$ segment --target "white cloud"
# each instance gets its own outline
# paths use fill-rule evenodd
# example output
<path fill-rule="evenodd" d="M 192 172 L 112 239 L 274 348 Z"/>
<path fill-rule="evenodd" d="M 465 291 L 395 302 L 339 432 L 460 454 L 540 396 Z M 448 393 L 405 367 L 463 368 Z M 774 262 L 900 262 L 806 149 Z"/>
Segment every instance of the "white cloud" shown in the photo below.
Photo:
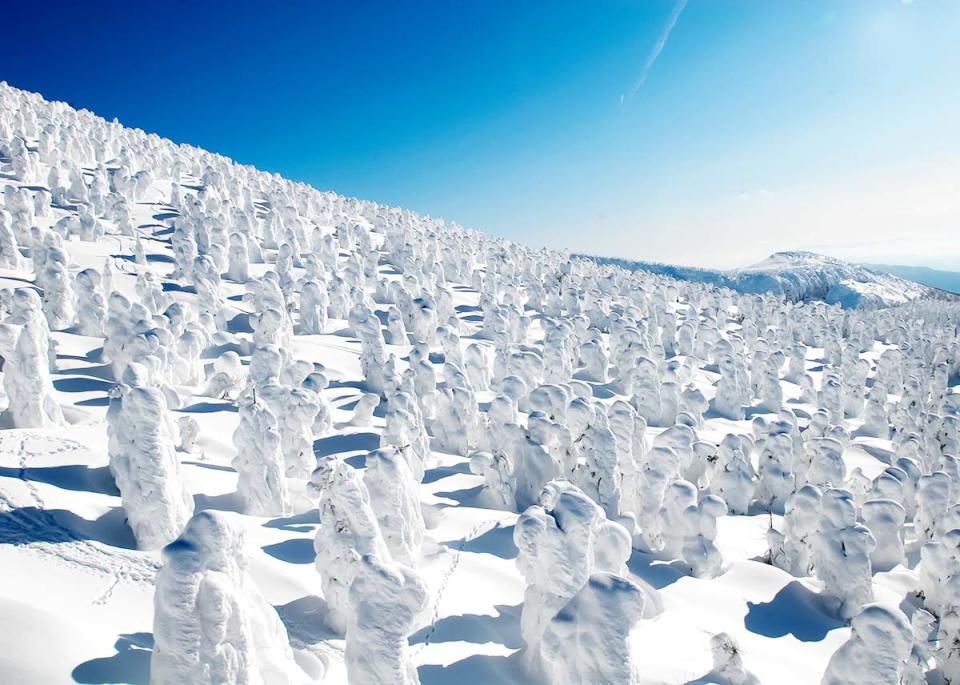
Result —
<path fill-rule="evenodd" d="M 678 0 L 673 9 L 648 56 L 638 77 L 626 94 L 620 95 L 620 110 L 624 109 L 643 85 L 650 70 L 662 52 L 675 26 L 687 3 L 687 0 Z"/>

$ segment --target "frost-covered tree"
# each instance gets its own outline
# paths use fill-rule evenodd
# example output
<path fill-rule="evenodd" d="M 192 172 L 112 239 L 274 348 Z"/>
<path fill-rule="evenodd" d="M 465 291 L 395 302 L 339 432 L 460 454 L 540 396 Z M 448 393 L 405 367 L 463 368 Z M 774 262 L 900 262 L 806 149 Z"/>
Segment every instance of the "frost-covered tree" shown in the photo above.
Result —
<path fill-rule="evenodd" d="M 641 357 L 632 373 L 631 379 L 632 395 L 632 403 L 639 415 L 650 425 L 659 425 L 662 409 L 660 393 L 660 379 L 656 363 L 645 357 Z"/>
<path fill-rule="evenodd" d="M 197 450 L 200 431 L 199 423 L 191 416 L 181 416 L 177 423 L 180 439 L 178 447 L 179 451 L 189 454 L 194 454 Z"/>
<path fill-rule="evenodd" d="M 608 517 L 615 518 L 620 515 L 621 503 L 621 484 L 622 478 L 618 460 L 615 436 L 611 430 L 605 412 L 598 406 L 593 420 L 581 438 L 581 450 L 584 461 L 576 466 L 571 478 L 604 509 Z"/>
<path fill-rule="evenodd" d="M 861 515 L 864 523 L 876 540 L 877 544 L 870 555 L 871 564 L 874 571 L 887 571 L 906 561 L 904 550 L 903 530 L 906 514 L 904 507 L 898 502 L 887 499 L 872 499 L 864 502 L 861 508 Z"/>
<path fill-rule="evenodd" d="M 637 497 L 639 487 L 640 463 L 647 451 L 646 436 L 646 424 L 629 403 L 623 400 L 617 400 L 608 408 L 608 423 L 615 440 L 615 453 L 620 479 L 621 501 L 621 512 L 634 514 L 639 508 Z"/>
<path fill-rule="evenodd" d="M 543 488 L 546 484 L 560 474 L 560 465 L 557 459 L 552 456 L 542 443 L 536 440 L 529 431 L 516 424 L 508 424 L 508 442 L 505 448 L 511 468 L 511 482 L 517 510 L 522 510 L 538 502 Z"/>
<path fill-rule="evenodd" d="M 740 437 L 733 434 L 727 434 L 721 442 L 717 450 L 716 460 L 710 479 L 709 489 L 711 493 L 720 497 L 726 502 L 731 514 L 746 515 L 755 490 L 755 471 L 747 453 L 744 449 L 744 442 Z"/>
<path fill-rule="evenodd" d="M 313 451 L 313 426 L 322 405 L 316 392 L 302 388 L 296 387 L 289 390 L 283 389 L 280 394 L 283 395 L 282 407 L 279 411 L 278 422 L 286 475 L 292 478 L 308 478 L 315 465 L 315 459 Z"/>
<path fill-rule="evenodd" d="M 267 406 L 251 393 L 240 398 L 239 405 L 240 422 L 233 435 L 233 443 L 237 453 L 231 463 L 238 473 L 238 492 L 244 504 L 245 513 L 256 516 L 282 516 L 289 513 L 289 497 L 285 474 L 285 468 L 276 418 Z"/>
<path fill-rule="evenodd" d="M 197 294 L 197 303 L 199 320 L 210 330 L 223 330 L 227 327 L 224 315 L 220 273 L 212 259 L 205 255 L 199 255 L 194 261 L 192 269 L 192 275 Z"/>
<path fill-rule="evenodd" d="M 349 323 L 361 342 L 361 369 L 368 387 L 370 391 L 382 394 L 385 388 L 384 370 L 387 359 L 385 342 L 380 321 L 368 305 L 362 303 L 353 307 L 349 313 Z"/>
<path fill-rule="evenodd" d="M 668 486 L 678 479 L 680 466 L 679 458 L 672 448 L 660 445 L 656 445 L 648 453 L 641 470 L 637 499 L 640 503 L 640 509 L 636 513 L 643 545 L 650 551 L 662 550 L 663 545 L 662 532 L 663 528 L 661 514 Z"/>
<path fill-rule="evenodd" d="M 239 356 L 234 350 L 228 350 L 214 361 L 212 374 L 208 380 L 204 395 L 224 399 L 233 399 L 242 389 L 246 374 Z"/>
<path fill-rule="evenodd" d="M 56 239 L 46 248 L 46 255 L 41 266 L 37 266 L 37 283 L 43 287 L 43 310 L 51 330 L 62 330 L 72 325 L 75 318 L 75 295 L 68 267 L 69 256 Z M 55 238 L 53 234 L 46 234 Z"/>
<path fill-rule="evenodd" d="M 721 377 L 717 384 L 716 392 L 713 402 L 713 408 L 720 416 L 733 420 L 741 420 L 743 413 L 743 389 L 739 377 L 736 361 L 730 356 L 724 356 L 719 362 Z"/>
<path fill-rule="evenodd" d="M 692 571 L 694 576 L 700 578 L 714 578 L 723 571 L 723 558 L 715 543 L 717 535 L 717 519 L 727 513 L 727 508 L 723 500 L 714 495 L 705 495 L 699 503 L 688 506 L 684 513 L 684 528 L 685 532 L 682 550 L 683 558 Z"/>
<path fill-rule="evenodd" d="M 200 331 L 193 328 L 188 328 L 181 333 L 176 343 L 177 360 L 176 365 L 172 370 L 173 379 L 176 383 L 193 387 L 200 385 L 204 379 L 204 365 L 201 357 L 205 344 L 205 338 Z"/>
<path fill-rule="evenodd" d="M 822 681 L 822 685 L 875 685 L 879 683 L 900 684 L 905 663 L 910 653 L 912 642 L 912 631 L 909 623 L 899 608 L 870 603 L 852 619 L 850 638 L 831 657 Z"/>
<path fill-rule="evenodd" d="M 687 527 L 687 508 L 697 505 L 698 495 L 696 486 L 686 480 L 676 480 L 668 486 L 664 494 L 659 523 L 660 524 L 662 545 L 659 551 L 668 559 L 679 559 L 683 558 L 685 540 L 688 534 Z"/>
<path fill-rule="evenodd" d="M 319 334 L 323 333 L 327 323 L 329 300 L 324 286 L 316 280 L 308 280 L 303 284 L 300 295 L 300 321 L 303 332 L 309 334 Z"/>
<path fill-rule="evenodd" d="M 868 392 L 864 413 L 864 421 L 860 432 L 870 436 L 887 439 L 890 433 L 890 425 L 886 406 L 887 394 L 885 387 L 882 383 L 875 382 Z"/>
<path fill-rule="evenodd" d="M 169 416 L 163 396 L 159 389 L 149 384 L 147 371 L 141 364 L 131 363 L 124 373 L 123 382 L 111 396 L 107 416 L 109 466 L 121 495 L 122 503 L 138 545 L 142 549 L 158 549 L 174 540 L 181 532 L 193 513 L 194 503 L 182 480 L 176 452 L 176 430 Z"/>
<path fill-rule="evenodd" d="M 371 502 L 385 542 L 395 560 L 415 567 L 418 560 L 421 544 L 425 531 L 425 526 L 421 511 L 418 490 L 418 483 L 411 472 L 405 458 L 396 448 L 388 447 L 367 453 L 363 481 L 369 493 Z"/>
<path fill-rule="evenodd" d="M 404 391 L 399 391 L 392 394 L 388 401 L 385 416 L 385 425 L 380 438 L 380 446 L 390 446 L 398 448 L 407 460 L 410 470 L 417 482 L 421 481 L 430 455 L 429 438 L 419 406 L 411 394 Z"/>
<path fill-rule="evenodd" d="M 387 316 L 387 328 L 389 335 L 389 342 L 393 345 L 406 345 L 409 341 L 404 323 L 404 317 L 400 310 L 396 306 L 392 306 L 388 309 Z"/>
<path fill-rule="evenodd" d="M 946 597 L 945 588 L 948 581 L 960 573 L 960 530 L 955 529 L 946 532 L 939 542 L 926 543 L 920 549 L 920 562 L 917 567 L 918 583 L 924 606 L 936 615 L 941 615 Z"/>
<path fill-rule="evenodd" d="M 927 674 L 936 643 L 937 619 L 927 611 L 921 608 L 917 608 L 910 618 L 913 637 L 913 643 L 910 654 L 904 667 L 901 679 L 902 685 L 927 685 Z"/>
<path fill-rule="evenodd" d="M 45 342 L 46 332 L 40 322 L 35 317 L 30 319 L 21 327 L 12 356 L 3 366 L 3 387 L 8 399 L 7 412 L 15 428 L 44 428 L 62 425 L 65 421 L 61 410 L 55 399 L 53 386 L 48 367 L 48 355 Z"/>
<path fill-rule="evenodd" d="M 360 427 L 368 426 L 371 423 L 374 412 L 380 403 L 380 397 L 372 393 L 364 393 L 359 396 L 355 404 L 353 415 L 350 420 L 350 425 Z"/>
<path fill-rule="evenodd" d="M 779 512 L 783 510 L 786 500 L 794 490 L 794 475 L 792 470 L 794 455 L 794 446 L 789 433 L 778 431 L 767 436 L 760 450 L 759 465 L 759 477 L 756 489 L 756 496 L 759 503 L 770 511 Z"/>
<path fill-rule="evenodd" d="M 191 518 L 181 535 L 163 549 L 163 565 L 157 575 L 154 602 L 154 643 L 151 656 L 150 681 L 152 685 L 179 685 L 186 683 L 229 685 L 247 685 L 274 683 L 285 685 L 305 684 L 311 680 L 295 662 L 285 628 L 276 611 L 263 597 L 247 571 L 243 528 L 229 514 L 205 509 Z"/>
<path fill-rule="evenodd" d="M 938 642 L 935 652 L 936 661 L 940 668 L 945 683 L 953 683 L 960 682 L 960 574 L 955 573 L 947 579 L 942 580 L 939 611 L 940 622 L 937 636 Z"/>
<path fill-rule="evenodd" d="M 238 283 L 246 283 L 249 278 L 249 250 L 246 237 L 241 232 L 232 232 L 229 237 L 229 246 L 228 253 L 229 263 L 227 271 L 227 278 Z"/>
<path fill-rule="evenodd" d="M 353 685 L 419 685 L 420 681 L 416 667 L 410 656 L 408 638 L 418 617 L 426 607 L 428 596 L 425 584 L 414 571 L 398 563 L 387 562 L 368 553 L 359 558 L 356 572 L 349 588 L 349 612 L 347 618 L 345 655 L 348 684 Z"/>
<path fill-rule="evenodd" d="M 643 616 L 645 593 L 630 580 L 610 573 L 592 574 L 582 588 L 549 621 L 540 644 L 540 656 L 543 670 L 549 682 L 574 684 L 603 683 L 629 685 L 637 681 L 639 674 L 639 663 L 631 648 L 629 637 L 631 630 Z"/>
<path fill-rule="evenodd" d="M 340 459 L 326 458 L 319 461 L 311 477 L 312 488 L 319 493 L 320 524 L 313 544 L 316 554 L 315 565 L 321 577 L 321 585 L 328 608 L 326 622 L 333 629 L 341 633 L 346 631 L 351 610 L 349 595 L 351 584 L 360 567 L 361 558 L 368 554 L 387 561 L 391 558 L 372 507 L 369 494 L 358 471 Z"/>
<path fill-rule="evenodd" d="M 560 484 L 545 506 L 537 505 L 529 507 L 518 519 L 514 532 L 514 540 L 519 550 L 516 561 L 526 585 L 521 622 L 521 633 L 530 650 L 536 650 L 550 621 L 577 593 L 586 583 L 592 571 L 592 538 L 596 527 L 603 518 L 602 508 L 574 486 Z"/>
<path fill-rule="evenodd" d="M 814 549 L 820 518 L 821 492 L 816 488 L 808 485 L 801 488 L 790 497 L 786 503 L 782 532 L 771 528 L 768 532 L 768 541 L 771 551 L 771 563 L 796 576 L 802 577 L 810 575 L 813 571 Z"/>
<path fill-rule="evenodd" d="M 745 668 L 740 647 L 736 640 L 730 635 L 726 633 L 719 633 L 712 636 L 710 640 L 710 645 L 713 663 L 713 668 L 710 674 L 704 680 L 714 681 L 723 685 L 759 685 L 759 680 Z"/>
<path fill-rule="evenodd" d="M 581 373 L 582 377 L 586 380 L 603 384 L 606 380 L 606 374 L 608 361 L 605 349 L 601 341 L 589 341 L 580 348 L 579 354 L 584 367 Z"/>
<path fill-rule="evenodd" d="M 469 379 L 472 387 L 477 391 L 484 391 L 489 389 L 489 374 L 488 361 L 483 347 L 476 343 L 472 343 L 465 348 L 464 355 L 464 371 Z"/>
<path fill-rule="evenodd" d="M 810 462 L 805 474 L 806 482 L 822 489 L 829 487 L 842 487 L 845 481 L 846 475 L 845 463 L 843 457 L 843 444 L 837 439 L 831 437 L 811 438 L 807 443 L 807 449 L 810 454 Z"/>
<path fill-rule="evenodd" d="M 632 541 L 631 534 L 623 524 L 616 521 L 606 520 L 599 523 L 595 529 L 593 539 L 593 565 L 592 569 L 594 573 L 605 572 L 623 576 L 628 576 L 627 563 L 632 553 Z M 625 522 L 630 522 L 628 517 Z"/>
<path fill-rule="evenodd" d="M 89 268 L 79 271 L 76 276 L 77 308 L 77 323 L 81 334 L 93 337 L 104 337 L 104 323 L 106 316 L 106 306 L 104 297 L 101 287 L 101 276 L 97 270 Z"/>
<path fill-rule="evenodd" d="M 429 393 L 433 398 L 434 403 L 431 429 L 439 448 L 449 453 L 466 455 L 477 445 L 479 438 L 480 415 L 473 391 L 465 387 L 448 387 Z"/>
<path fill-rule="evenodd" d="M 870 556 L 876 546 L 876 540 L 867 528 L 857 522 L 857 514 L 852 495 L 847 490 L 831 489 L 825 492 L 821 500 L 821 516 L 814 543 L 814 565 L 817 577 L 823 584 L 822 595 L 830 606 L 836 610 L 842 619 L 848 620 L 857 615 L 864 606 L 873 600 L 872 575 Z"/>
<path fill-rule="evenodd" d="M 917 509 L 914 524 L 915 533 L 918 541 L 922 543 L 938 539 L 943 532 L 942 525 L 942 516 L 950 504 L 951 478 L 941 470 L 920 477 L 917 487 L 916 495 Z"/>
<path fill-rule="evenodd" d="M 20 269 L 22 264 L 22 260 L 17 239 L 11 227 L 10 213 L 0 207 L 0 267 L 16 270 Z"/>

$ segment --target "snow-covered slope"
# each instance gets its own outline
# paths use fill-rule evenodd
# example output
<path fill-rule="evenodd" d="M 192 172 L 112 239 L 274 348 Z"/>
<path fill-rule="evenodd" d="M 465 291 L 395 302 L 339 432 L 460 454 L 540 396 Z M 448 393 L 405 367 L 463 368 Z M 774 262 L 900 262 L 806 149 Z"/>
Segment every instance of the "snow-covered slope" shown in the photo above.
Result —
<path fill-rule="evenodd" d="M 820 683 L 921 683 L 927 676 L 960 680 L 954 645 L 960 638 L 960 480 L 959 305 L 925 298 L 875 312 L 784 301 L 538 251 L 404 210 L 324 192 L 0 85 L 0 683 L 320 683 L 456 685 L 510 683 Z"/>
<path fill-rule="evenodd" d="M 891 274 L 834 258 L 806 251 L 788 251 L 776 253 L 754 265 L 738 269 L 723 271 L 605 258 L 594 258 L 603 263 L 617 264 L 625 268 L 661 274 L 675 278 L 725 287 L 743 293 L 771 293 L 795 302 L 818 300 L 848 308 L 863 307 L 888 307 L 924 297 L 951 299 L 952 295 Z"/>

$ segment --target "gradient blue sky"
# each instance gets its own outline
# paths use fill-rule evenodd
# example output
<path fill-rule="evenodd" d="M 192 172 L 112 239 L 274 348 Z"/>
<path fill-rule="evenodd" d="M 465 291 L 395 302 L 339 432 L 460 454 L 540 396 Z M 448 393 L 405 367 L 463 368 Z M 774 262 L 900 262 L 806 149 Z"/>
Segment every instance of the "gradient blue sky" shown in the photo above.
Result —
<path fill-rule="evenodd" d="M 13 3 L 5 8 L 0 79 L 173 139 L 201 146 L 324 189 L 412 208 L 527 243 L 606 255 L 723 267 L 747 264 L 780 249 L 810 248 L 853 259 L 960 268 L 960 0 L 746 0 L 519 2 L 466 0 L 455 2 L 94 3 Z"/>

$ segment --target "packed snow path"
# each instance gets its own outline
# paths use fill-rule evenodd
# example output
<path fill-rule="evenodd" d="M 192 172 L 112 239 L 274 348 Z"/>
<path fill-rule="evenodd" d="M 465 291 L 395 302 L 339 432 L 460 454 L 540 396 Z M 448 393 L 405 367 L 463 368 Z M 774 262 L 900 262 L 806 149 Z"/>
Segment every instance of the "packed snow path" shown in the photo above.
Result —
<path fill-rule="evenodd" d="M 346 683 L 360 634 L 371 641 L 369 672 L 402 673 L 426 683 L 528 683 L 543 678 L 621 682 L 627 661 L 638 683 L 819 683 L 839 647 L 833 678 L 853 660 L 877 658 L 874 671 L 909 677 L 951 672 L 960 569 L 960 499 L 957 305 L 926 300 L 870 313 L 736 293 L 524 248 L 413 213 L 314 190 L 0 85 L 0 347 L 4 414 L 0 454 L 0 683 L 149 683 L 155 624 L 155 582 L 163 560 L 175 564 L 184 520 L 212 509 L 237 548 L 193 571 L 262 621 L 264 604 L 234 595 L 253 586 L 282 621 L 295 663 L 281 668 L 313 682 Z M 894 625 L 897 656 L 849 628 Z M 554 650 L 568 634 L 584 645 L 603 635 L 604 649 Z M 290 658 L 286 650 L 259 646 L 261 664 Z M 375 594 L 380 582 L 404 587 L 404 600 Z M 163 605 L 169 620 L 193 620 L 181 607 Z M 243 631 L 227 631 L 224 644 L 242 644 Z M 218 564 L 237 565 L 223 580 Z"/>

